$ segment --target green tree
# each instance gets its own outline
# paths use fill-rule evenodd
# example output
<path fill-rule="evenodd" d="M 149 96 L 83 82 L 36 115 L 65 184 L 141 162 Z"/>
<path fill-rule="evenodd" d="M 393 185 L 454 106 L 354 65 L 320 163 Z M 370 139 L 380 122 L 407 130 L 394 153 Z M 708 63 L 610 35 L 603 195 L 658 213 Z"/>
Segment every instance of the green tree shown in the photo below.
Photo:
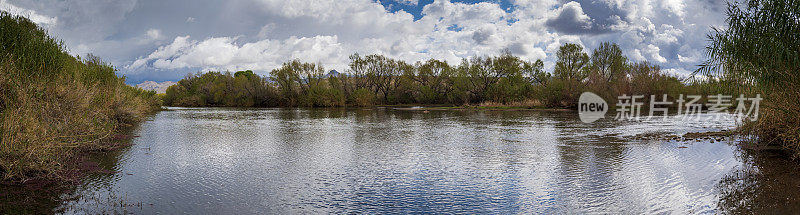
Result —
<path fill-rule="evenodd" d="M 617 44 L 608 42 L 602 42 L 598 48 L 594 50 L 591 59 L 592 72 L 595 72 L 605 83 L 609 83 L 624 74 L 627 58 L 622 53 L 622 51 Z"/>
<path fill-rule="evenodd" d="M 538 85 L 546 85 L 551 78 L 551 74 L 545 71 L 544 70 L 544 64 L 542 60 L 538 59 L 534 63 L 528 62 L 524 62 L 522 69 L 523 74 L 527 75 L 528 79 L 531 84 Z"/>
<path fill-rule="evenodd" d="M 523 76 L 522 72 L 526 62 L 515 56 L 506 50 L 501 55 L 491 58 L 492 63 L 491 69 L 498 78 L 490 88 L 490 99 L 496 102 L 505 103 L 513 101 L 521 101 L 525 96 L 528 85 Z"/>
<path fill-rule="evenodd" d="M 628 67 L 627 59 L 622 53 L 622 51 L 617 44 L 608 42 L 602 42 L 598 48 L 594 49 L 591 59 L 591 63 L 588 69 L 590 70 L 587 83 L 589 89 L 607 100 L 615 100 L 617 95 L 619 95 L 621 91 L 626 89 L 627 80 L 625 80 Z"/>
<path fill-rule="evenodd" d="M 453 89 L 451 77 L 455 74 L 455 69 L 450 66 L 447 62 L 433 59 L 431 59 L 420 65 L 418 65 L 417 74 L 410 77 L 418 84 L 420 102 L 427 103 L 445 103 L 446 97 Z"/>
<path fill-rule="evenodd" d="M 588 75 L 589 56 L 583 52 L 583 48 L 579 45 L 570 43 L 563 44 L 557 52 L 557 59 L 554 71 L 554 75 L 560 83 L 557 86 L 564 86 L 558 98 L 548 100 L 552 101 L 559 100 L 564 105 L 571 107 L 576 105 L 578 96 L 583 89 L 584 82 Z"/>
<path fill-rule="evenodd" d="M 579 45 L 570 43 L 566 43 L 560 47 L 556 54 L 557 55 L 557 59 L 554 71 L 554 75 L 558 78 L 570 82 L 578 83 L 583 81 L 588 76 L 586 67 L 589 63 L 589 56 L 583 52 L 583 47 Z"/>
<path fill-rule="evenodd" d="M 283 64 L 283 66 L 272 71 L 271 75 L 276 83 L 283 97 L 285 104 L 290 105 L 315 106 L 328 106 L 329 102 L 324 101 L 323 95 L 328 94 L 327 89 L 328 86 L 324 85 L 324 69 L 320 64 L 310 63 L 304 63 L 297 60 L 293 60 Z"/>

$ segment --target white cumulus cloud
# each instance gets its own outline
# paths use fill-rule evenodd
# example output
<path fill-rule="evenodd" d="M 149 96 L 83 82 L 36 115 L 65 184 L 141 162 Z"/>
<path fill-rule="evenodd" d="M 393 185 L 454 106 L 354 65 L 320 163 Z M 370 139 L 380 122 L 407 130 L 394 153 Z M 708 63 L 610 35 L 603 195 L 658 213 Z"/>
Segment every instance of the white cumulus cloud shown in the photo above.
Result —
<path fill-rule="evenodd" d="M 11 4 L 5 0 L 0 0 L 0 10 L 5 11 L 13 15 L 16 15 L 26 17 L 35 23 L 40 25 L 51 26 L 56 24 L 59 18 L 55 17 L 51 17 L 39 14 L 35 11 L 15 6 Z"/>
<path fill-rule="evenodd" d="M 416 0 L 384 0 L 416 8 L 415 12 L 384 8 L 382 1 L 366 0 L 250 0 L 208 1 L 201 5 L 189 0 L 173 0 L 170 4 L 149 0 L 123 0 L 112 2 L 0 0 L 0 9 L 27 16 L 44 27 L 55 36 L 63 40 L 73 54 L 93 53 L 121 68 L 121 73 L 138 82 L 156 77 L 165 77 L 157 81 L 175 80 L 187 72 L 202 70 L 232 70 L 251 69 L 262 75 L 292 59 L 321 63 L 327 68 L 346 72 L 350 54 L 381 54 L 411 62 L 436 58 L 456 64 L 463 58 L 498 54 L 504 49 L 527 60 L 543 59 L 546 69 L 552 69 L 558 47 L 568 42 L 583 45 L 587 53 L 604 41 L 617 42 L 630 60 L 650 61 L 674 72 L 692 71 L 701 59 L 708 27 L 724 25 L 724 7 L 705 0 L 509 0 L 501 6 L 500 1 L 484 1 L 473 3 L 453 2 L 449 0 L 420 1 Z"/>

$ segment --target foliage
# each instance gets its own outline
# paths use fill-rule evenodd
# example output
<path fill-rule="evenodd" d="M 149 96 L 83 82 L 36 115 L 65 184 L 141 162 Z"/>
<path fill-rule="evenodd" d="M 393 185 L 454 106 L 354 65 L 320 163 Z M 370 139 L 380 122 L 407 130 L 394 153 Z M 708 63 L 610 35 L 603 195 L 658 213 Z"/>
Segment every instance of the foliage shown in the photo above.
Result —
<path fill-rule="evenodd" d="M 367 106 L 373 106 L 374 104 L 374 94 L 369 91 L 368 89 L 364 88 L 360 88 L 356 90 L 355 90 L 353 94 L 353 101 L 352 103 L 356 106 L 366 107 Z"/>
<path fill-rule="evenodd" d="M 607 100 L 613 100 L 615 95 L 619 95 L 626 92 L 622 92 L 629 71 L 635 71 L 628 62 L 622 51 L 617 44 L 606 42 L 602 42 L 599 47 L 592 52 L 591 63 L 588 68 L 589 72 L 588 76 L 587 85 L 603 98 Z M 642 80 L 635 80 L 635 77 L 632 83 L 643 83 Z M 656 67 L 654 71 L 660 71 Z"/>
<path fill-rule="evenodd" d="M 211 72 L 200 75 L 191 75 L 168 90 L 164 100 L 167 105 L 184 106 L 286 106 L 321 107 L 360 106 L 406 104 L 491 104 L 495 106 L 502 104 L 534 104 L 552 107 L 574 107 L 580 94 L 585 90 L 597 92 L 612 102 L 620 94 L 666 94 L 673 95 L 693 89 L 674 77 L 661 73 L 660 67 L 646 62 L 629 62 L 617 45 L 612 43 L 603 43 L 593 53 L 592 57 L 583 52 L 583 47 L 576 44 L 565 44 L 559 50 L 554 73 L 545 72 L 543 60 L 526 61 L 505 51 L 498 56 L 476 57 L 463 60 L 459 65 L 451 65 L 445 61 L 433 59 L 412 64 L 380 55 L 350 55 L 349 72 L 340 74 L 331 73 L 327 74 L 320 64 L 292 60 L 271 71 L 269 79 L 259 77 L 251 71 L 240 71 L 231 76 L 227 73 Z M 237 80 L 245 76 L 252 81 L 236 86 Z M 241 93 L 243 86 L 247 88 L 256 93 Z"/>
<path fill-rule="evenodd" d="M 562 101 L 564 105 L 571 107 L 576 106 L 578 96 L 582 93 L 584 86 L 584 81 L 588 76 L 589 60 L 589 56 L 583 52 L 583 47 L 576 44 L 566 43 L 565 45 L 561 46 L 557 52 L 557 61 L 553 72 L 556 79 L 558 79 L 563 85 L 561 97 L 557 99 Z"/>
<path fill-rule="evenodd" d="M 147 114 L 160 108 L 160 102 L 154 92 L 141 90 L 124 84 L 124 77 L 117 77 L 114 68 L 91 55 L 83 59 L 74 57 L 68 54 L 60 41 L 48 36 L 45 31 L 26 18 L 0 12 L 0 111 L 0 173 L 5 180 L 25 180 L 35 177 L 59 178 L 68 160 L 75 157 L 78 152 L 89 149 L 100 149 L 111 147 L 107 141 L 111 135 L 122 127 L 142 120 Z"/>
<path fill-rule="evenodd" d="M 265 79 L 256 75 L 251 71 L 240 71 L 232 75 L 230 73 L 210 72 L 200 75 L 194 75 L 190 74 L 176 84 L 168 88 L 164 97 L 164 104 L 171 106 L 190 106 L 192 107 L 205 106 L 253 107 L 258 106 L 268 106 L 274 104 L 277 99 L 277 96 L 274 89 L 267 84 Z"/>
<path fill-rule="evenodd" d="M 743 3 L 729 3 L 727 13 L 727 28 L 715 28 L 709 36 L 711 43 L 707 48 L 708 59 L 697 72 L 717 80 L 720 88 L 745 93 L 758 93 L 764 97 L 757 121 L 745 123 L 742 129 L 745 133 L 757 136 L 762 143 L 773 144 L 780 144 L 800 155 L 800 105 L 798 104 L 800 96 L 800 33 L 800 2 L 781 0 L 750 0 Z"/>
<path fill-rule="evenodd" d="M 307 63 L 303 63 L 297 60 L 293 60 L 286 63 L 280 68 L 273 70 L 271 74 L 281 94 L 282 105 L 289 106 L 329 107 L 344 105 L 344 95 L 340 90 L 331 88 L 329 83 L 324 77 L 324 69 L 320 64 Z"/>

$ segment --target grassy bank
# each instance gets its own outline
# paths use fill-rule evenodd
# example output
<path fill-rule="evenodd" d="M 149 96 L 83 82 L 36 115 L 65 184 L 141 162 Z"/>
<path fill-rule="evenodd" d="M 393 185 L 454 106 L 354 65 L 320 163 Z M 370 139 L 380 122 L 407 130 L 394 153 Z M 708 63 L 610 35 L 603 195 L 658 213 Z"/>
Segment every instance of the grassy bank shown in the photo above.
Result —
<path fill-rule="evenodd" d="M 47 178 L 56 179 L 62 177 L 67 161 L 72 160 L 81 152 L 107 148 L 106 142 L 119 129 L 138 122 L 147 114 L 159 109 L 160 103 L 154 92 L 144 91 L 124 84 L 124 78 L 117 77 L 114 68 L 95 57 L 80 58 L 71 56 L 60 41 L 47 35 L 43 29 L 24 17 L 13 16 L 3 11 L 0 15 L 0 111 L 0 174 L 3 180 L 14 181 L 23 181 L 35 178 Z"/>
<path fill-rule="evenodd" d="M 770 145 L 778 145 L 794 153 L 796 157 L 800 155 L 800 33 L 800 2 L 781 0 L 750 0 L 742 3 L 730 3 L 728 9 L 727 28 L 715 29 L 709 36 L 712 42 L 707 49 L 709 59 L 699 71 L 721 79 L 738 80 L 734 84 L 747 84 L 746 87 L 736 86 L 726 86 L 739 91 L 748 91 L 761 94 L 762 98 L 758 120 L 745 123 L 740 130 L 745 134 L 756 138 L 759 143 Z"/>

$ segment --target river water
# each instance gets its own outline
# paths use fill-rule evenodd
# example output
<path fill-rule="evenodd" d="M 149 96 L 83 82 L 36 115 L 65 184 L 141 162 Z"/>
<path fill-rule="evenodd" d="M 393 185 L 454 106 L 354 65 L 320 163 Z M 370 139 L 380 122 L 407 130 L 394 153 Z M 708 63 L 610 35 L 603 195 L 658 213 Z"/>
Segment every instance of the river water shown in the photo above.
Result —
<path fill-rule="evenodd" d="M 444 213 L 664 213 L 795 212 L 800 204 L 798 165 L 781 154 L 740 150 L 735 140 L 647 140 L 640 138 L 653 134 L 716 131 L 736 127 L 733 121 L 683 121 L 673 118 L 641 122 L 622 122 L 606 119 L 590 124 L 581 123 L 574 111 L 418 111 L 387 108 L 353 109 L 242 109 L 220 108 L 170 108 L 153 116 L 133 131 L 132 146 L 120 151 L 96 155 L 93 160 L 114 173 L 97 173 L 89 176 L 76 188 L 57 195 L 52 211 L 64 213 L 100 213 L 171 214 L 185 212 L 192 214 L 401 213 L 439 212 Z"/>

